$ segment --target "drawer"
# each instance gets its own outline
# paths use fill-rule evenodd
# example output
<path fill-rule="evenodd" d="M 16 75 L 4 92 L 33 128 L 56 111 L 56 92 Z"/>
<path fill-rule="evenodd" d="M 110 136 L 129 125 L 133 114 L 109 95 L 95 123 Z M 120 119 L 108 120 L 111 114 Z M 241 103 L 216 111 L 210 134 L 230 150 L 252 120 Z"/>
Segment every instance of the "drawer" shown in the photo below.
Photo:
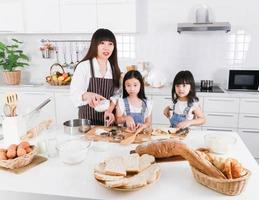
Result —
<path fill-rule="evenodd" d="M 258 115 L 252 114 L 240 114 L 239 117 L 239 128 L 257 129 L 259 129 L 259 113 Z"/>
<path fill-rule="evenodd" d="M 207 112 L 220 112 L 227 113 L 225 112 L 234 113 L 238 113 L 239 109 L 239 99 L 237 98 L 218 98 L 206 97 L 205 96 L 203 105 L 204 107 L 204 111 Z"/>
<path fill-rule="evenodd" d="M 257 99 L 241 99 L 240 102 L 240 113 L 244 113 L 259 114 L 259 98 Z"/>
<path fill-rule="evenodd" d="M 243 129 L 239 129 L 239 134 L 245 144 L 253 156 L 253 157 L 258 158 L 259 158 L 259 153 L 258 149 L 259 143 L 259 129 L 257 130 L 251 130 Z"/>
<path fill-rule="evenodd" d="M 236 128 L 232 128 L 218 127 L 202 127 L 203 132 L 204 130 L 206 131 L 210 131 L 225 132 L 237 132 L 237 129 Z"/>
<path fill-rule="evenodd" d="M 205 113 L 206 120 L 207 120 L 206 124 L 204 124 L 204 126 L 213 127 L 223 127 L 236 128 L 238 123 L 238 114 L 232 113 Z"/>

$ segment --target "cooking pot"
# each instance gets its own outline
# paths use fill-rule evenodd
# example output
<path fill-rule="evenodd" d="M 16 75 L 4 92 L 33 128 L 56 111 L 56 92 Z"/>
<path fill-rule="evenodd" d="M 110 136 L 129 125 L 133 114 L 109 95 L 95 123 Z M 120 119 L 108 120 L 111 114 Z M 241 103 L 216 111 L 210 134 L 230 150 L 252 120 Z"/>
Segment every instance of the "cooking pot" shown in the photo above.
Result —
<path fill-rule="evenodd" d="M 64 128 L 64 132 L 71 135 L 78 134 L 83 134 L 87 132 L 91 129 L 91 121 L 87 119 L 72 119 L 74 120 L 69 120 L 64 122 L 63 124 Z"/>

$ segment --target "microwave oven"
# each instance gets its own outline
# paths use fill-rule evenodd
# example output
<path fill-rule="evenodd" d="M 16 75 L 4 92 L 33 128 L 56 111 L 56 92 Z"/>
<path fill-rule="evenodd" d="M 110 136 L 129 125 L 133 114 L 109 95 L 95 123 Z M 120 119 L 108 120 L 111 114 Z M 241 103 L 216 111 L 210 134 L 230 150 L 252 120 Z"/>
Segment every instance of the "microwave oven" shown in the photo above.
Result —
<path fill-rule="evenodd" d="M 259 91 L 259 70 L 230 70 L 229 72 L 229 76 L 228 89 L 233 90 L 248 90 Z"/>

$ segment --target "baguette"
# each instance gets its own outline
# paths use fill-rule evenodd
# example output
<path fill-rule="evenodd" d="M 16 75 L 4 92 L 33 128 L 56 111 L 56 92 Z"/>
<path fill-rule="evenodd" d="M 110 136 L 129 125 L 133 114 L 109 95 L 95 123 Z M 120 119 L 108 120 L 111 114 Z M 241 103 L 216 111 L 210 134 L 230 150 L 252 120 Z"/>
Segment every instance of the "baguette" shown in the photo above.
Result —
<path fill-rule="evenodd" d="M 168 157 L 180 155 L 181 151 L 181 149 L 186 148 L 186 145 L 183 143 L 177 140 L 170 139 L 168 140 L 160 140 L 154 141 L 140 145 L 137 146 L 135 151 L 140 155 L 147 154 L 153 155 L 156 158 L 166 158 Z"/>

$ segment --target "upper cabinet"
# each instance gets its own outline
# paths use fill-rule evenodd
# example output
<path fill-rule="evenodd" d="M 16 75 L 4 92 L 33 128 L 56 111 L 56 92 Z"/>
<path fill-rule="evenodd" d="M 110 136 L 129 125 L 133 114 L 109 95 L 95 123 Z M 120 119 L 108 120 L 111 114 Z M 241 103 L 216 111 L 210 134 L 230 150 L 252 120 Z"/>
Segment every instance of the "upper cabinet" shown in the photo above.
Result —
<path fill-rule="evenodd" d="M 64 33 L 91 33 L 95 31 L 97 26 L 97 17 L 96 4 L 96 0 L 60 0 L 60 16 L 61 32 Z"/>
<path fill-rule="evenodd" d="M 93 33 L 98 28 L 107 28 L 116 33 L 132 33 L 136 32 L 136 0 L 46 0 L 40 3 L 34 0 L 0 0 L 0 6 L 1 10 L 0 15 L 0 32 L 34 33 Z"/>
<path fill-rule="evenodd" d="M 31 0 L 24 0 L 24 29 L 26 33 L 58 33 L 60 29 L 59 22 L 59 1 L 57 0 L 44 0 L 44 2 L 39 3 L 39 1 Z"/>
<path fill-rule="evenodd" d="M 98 28 L 107 28 L 113 31 L 114 32 L 128 32 L 126 33 L 132 32 L 136 32 L 136 1 L 134 0 L 97 0 L 97 22 Z"/>
<path fill-rule="evenodd" d="M 1 0 L 0 5 L 1 10 L 0 15 L 0 32 L 24 32 L 23 12 L 23 2 L 19 0 Z"/>

